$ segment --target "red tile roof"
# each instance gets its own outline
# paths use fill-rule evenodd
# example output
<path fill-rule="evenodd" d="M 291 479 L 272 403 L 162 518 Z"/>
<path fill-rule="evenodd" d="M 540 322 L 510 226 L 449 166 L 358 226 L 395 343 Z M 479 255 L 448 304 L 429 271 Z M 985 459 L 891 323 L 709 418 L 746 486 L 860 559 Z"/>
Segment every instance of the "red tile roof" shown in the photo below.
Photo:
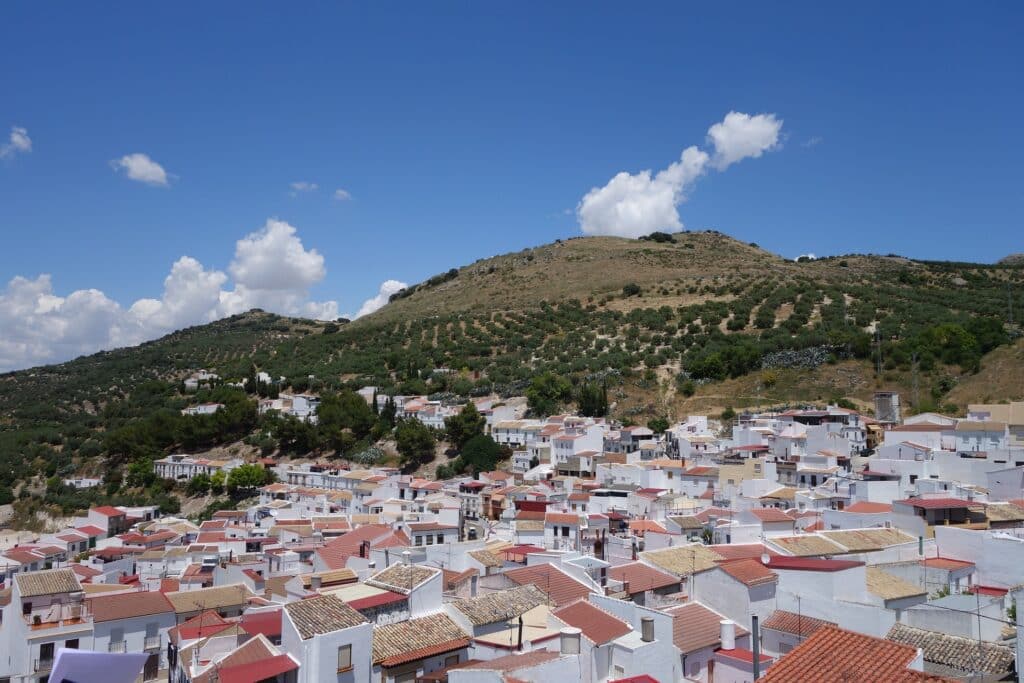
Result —
<path fill-rule="evenodd" d="M 767 566 L 774 570 L 820 571 L 825 572 L 832 572 L 845 570 L 864 565 L 864 562 L 849 560 L 840 560 L 802 557 L 772 556 Z"/>
<path fill-rule="evenodd" d="M 963 499 L 947 497 L 941 498 L 912 498 L 894 501 L 894 503 L 906 504 L 917 508 L 928 509 L 940 509 L 955 508 L 959 509 L 971 507 L 974 503 Z"/>
<path fill-rule="evenodd" d="M 363 541 L 369 541 L 373 548 L 375 543 L 383 540 L 394 533 L 388 525 L 371 524 L 362 526 L 342 536 L 330 541 L 316 551 L 326 566 L 330 569 L 340 569 L 345 567 L 349 558 L 354 555 L 358 555 L 360 546 Z"/>
<path fill-rule="evenodd" d="M 104 529 L 97 527 L 93 525 L 86 525 L 81 527 L 77 527 L 75 530 L 86 534 L 91 537 L 96 536 L 104 535 L 107 533 Z"/>
<path fill-rule="evenodd" d="M 596 645 L 602 645 L 633 631 L 631 626 L 583 599 L 554 611 L 552 614 L 567 625 L 581 629 L 583 635 Z"/>
<path fill-rule="evenodd" d="M 98 507 L 91 508 L 90 512 L 96 512 L 107 517 L 113 517 L 126 516 L 126 513 L 112 506 L 100 506 Z"/>
<path fill-rule="evenodd" d="M 171 637 L 183 641 L 193 640 L 200 637 L 209 637 L 234 625 L 220 616 L 216 611 L 208 610 L 169 630 Z"/>
<path fill-rule="evenodd" d="M 355 599 L 347 602 L 350 607 L 358 611 L 364 609 L 368 609 L 396 603 L 408 600 L 407 596 L 402 594 L 390 591 L 384 591 L 384 592 L 362 598 Z"/>
<path fill-rule="evenodd" d="M 573 578 L 563 571 L 550 564 L 542 564 L 505 571 L 504 575 L 519 585 L 533 584 L 548 596 L 555 606 L 563 606 L 578 599 L 587 597 L 591 592 L 591 588 Z"/>
<path fill-rule="evenodd" d="M 611 567 L 608 571 L 608 577 L 618 581 L 629 581 L 629 594 L 634 594 L 681 584 L 679 578 L 638 561 Z"/>
<path fill-rule="evenodd" d="M 804 615 L 783 610 L 776 610 L 761 623 L 762 628 L 769 629 L 803 637 L 808 637 L 821 628 L 828 626 L 835 626 L 835 623 L 810 617 Z"/>
<path fill-rule="evenodd" d="M 763 565 L 759 560 L 746 558 L 742 559 L 721 561 L 718 565 L 726 574 L 749 587 L 772 583 L 778 581 L 778 575 Z"/>
<path fill-rule="evenodd" d="M 772 523 L 783 522 L 792 524 L 794 520 L 784 512 L 776 508 L 756 508 L 749 511 L 762 522 Z"/>
<path fill-rule="evenodd" d="M 707 647 L 720 645 L 721 623 L 724 617 L 699 603 L 693 602 L 664 611 L 673 618 L 673 643 L 685 654 Z M 737 637 L 748 635 L 747 631 L 737 624 L 734 629 Z"/>
<path fill-rule="evenodd" d="M 907 668 L 917 657 L 917 648 L 831 626 L 824 626 L 773 665 L 760 680 L 764 683 L 803 683 L 810 681 L 825 683 L 851 681 L 885 681 L 889 683 L 904 683 L 930 681 L 947 681 L 948 679 L 911 670 Z"/>
<path fill-rule="evenodd" d="M 277 610 L 248 611 L 242 615 L 240 622 L 241 628 L 251 635 L 263 634 L 269 638 L 280 636 L 282 632 L 282 610 L 276 609 Z"/>
<path fill-rule="evenodd" d="M 298 669 L 299 665 L 288 654 L 281 654 L 253 662 L 218 668 L 218 682 L 223 683 L 251 683 L 258 680 L 273 679 L 281 674 Z"/>
<path fill-rule="evenodd" d="M 460 638 L 408 651 L 383 659 L 379 663 L 383 668 L 392 667 L 461 649 L 468 647 L 470 640 L 467 638 Z"/>
<path fill-rule="evenodd" d="M 842 511 L 856 513 L 883 513 L 892 511 L 892 505 L 890 504 L 862 501 L 847 507 Z"/>
<path fill-rule="evenodd" d="M 139 591 L 106 596 L 93 597 L 89 599 L 94 621 L 101 622 L 166 613 L 174 613 L 174 607 L 162 593 L 154 591 Z"/>

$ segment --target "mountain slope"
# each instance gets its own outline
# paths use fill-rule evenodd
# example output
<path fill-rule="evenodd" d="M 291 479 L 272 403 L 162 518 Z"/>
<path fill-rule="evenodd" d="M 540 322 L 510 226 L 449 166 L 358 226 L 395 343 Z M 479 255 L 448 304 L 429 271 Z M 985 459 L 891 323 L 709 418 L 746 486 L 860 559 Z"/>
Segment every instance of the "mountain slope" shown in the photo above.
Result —
<path fill-rule="evenodd" d="M 104 435 L 161 411 L 175 411 L 191 399 L 176 392 L 177 382 L 193 370 L 208 368 L 228 379 L 245 377 L 254 365 L 303 389 L 313 374 L 319 387 L 373 385 L 398 392 L 461 395 L 491 392 L 521 394 L 535 374 L 549 371 L 579 382 L 604 381 L 616 418 L 636 420 L 732 407 L 849 398 L 867 402 L 876 388 L 898 389 L 920 410 L 1014 394 L 1013 378 L 1020 378 L 1024 357 L 1007 344 L 1019 331 L 1009 323 L 1008 292 L 1022 289 L 1024 266 L 917 261 L 897 256 L 853 255 L 793 263 L 714 231 L 649 239 L 577 238 L 486 259 L 441 274 L 403 292 L 380 311 L 348 324 L 319 323 L 256 312 L 177 332 L 138 347 L 97 354 L 62 364 L 0 375 L 0 485 L 25 471 L 25 463 L 60 461 L 60 473 L 110 448 Z M 1013 320 L 1024 320 L 1024 296 L 1016 295 Z"/>

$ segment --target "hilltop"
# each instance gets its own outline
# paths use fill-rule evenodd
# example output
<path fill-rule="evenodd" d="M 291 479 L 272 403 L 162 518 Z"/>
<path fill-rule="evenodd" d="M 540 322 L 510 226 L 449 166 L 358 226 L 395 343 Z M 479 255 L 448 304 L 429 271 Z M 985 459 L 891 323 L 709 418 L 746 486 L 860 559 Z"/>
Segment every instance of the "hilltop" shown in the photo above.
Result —
<path fill-rule="evenodd" d="M 325 390 L 372 385 L 386 391 L 455 397 L 491 393 L 521 395 L 533 377 L 546 371 L 566 378 L 575 389 L 597 381 L 606 387 L 613 417 L 636 421 L 744 406 L 839 400 L 867 402 L 876 388 L 900 389 L 915 410 L 953 408 L 971 401 L 1019 397 L 1023 360 L 1018 347 L 1008 346 L 1019 331 L 1008 324 L 1007 289 L 1024 283 L 1024 265 L 921 261 L 894 255 L 850 255 L 794 262 L 712 230 L 633 240 L 608 237 L 572 238 L 451 269 L 397 294 L 382 310 L 353 322 L 324 323 L 254 312 L 179 331 L 141 346 L 91 355 L 65 363 L 0 375 L 0 484 L 9 484 L 34 471 L 63 474 L 111 453 L 117 436 L 156 414 L 174 415 L 196 398 L 181 394 L 179 382 L 191 372 L 206 367 L 228 380 L 246 377 L 256 369 L 287 378 L 292 388 Z M 183 446 L 173 432 L 146 446 L 145 454 Z M 1024 319 L 1023 297 L 1015 297 L 1014 321 Z M 253 428 L 243 419 L 233 429 Z"/>

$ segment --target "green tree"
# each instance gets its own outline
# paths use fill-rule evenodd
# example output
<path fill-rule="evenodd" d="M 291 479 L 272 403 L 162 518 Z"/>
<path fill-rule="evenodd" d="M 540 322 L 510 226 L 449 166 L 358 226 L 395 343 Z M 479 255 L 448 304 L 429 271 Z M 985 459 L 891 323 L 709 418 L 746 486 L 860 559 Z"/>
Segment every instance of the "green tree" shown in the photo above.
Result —
<path fill-rule="evenodd" d="M 668 429 L 669 423 L 667 419 L 663 417 L 656 417 L 651 419 L 647 423 L 647 427 L 656 433 L 663 433 Z"/>
<path fill-rule="evenodd" d="M 603 383 L 593 382 L 583 383 L 580 389 L 578 397 L 578 403 L 579 411 L 582 416 L 593 417 L 602 417 L 607 415 L 608 409 L 608 404 L 606 387 Z"/>
<path fill-rule="evenodd" d="M 488 435 L 478 434 L 472 438 L 466 443 L 458 460 L 460 471 L 471 471 L 475 476 L 481 472 L 492 471 L 503 454 L 502 448 Z"/>
<path fill-rule="evenodd" d="M 226 483 L 227 477 L 223 470 L 216 470 L 210 477 L 210 488 L 212 493 L 216 494 L 220 494 L 224 492 L 224 488 Z"/>
<path fill-rule="evenodd" d="M 157 479 L 154 469 L 152 460 L 148 458 L 141 458 L 134 461 L 129 465 L 126 478 L 127 485 L 132 488 L 147 488 Z"/>
<path fill-rule="evenodd" d="M 557 413 L 564 402 L 571 399 L 571 386 L 568 380 L 551 372 L 545 372 L 534 377 L 526 391 L 528 405 L 535 415 L 542 417 Z"/>
<path fill-rule="evenodd" d="M 395 431 L 396 445 L 400 455 L 403 466 L 412 468 L 432 459 L 435 452 L 436 440 L 430 429 L 417 420 L 403 420 L 398 423 Z"/>
<path fill-rule="evenodd" d="M 211 485 L 211 477 L 204 473 L 200 473 L 189 480 L 186 486 L 186 494 L 191 497 L 205 496 L 210 491 Z"/>
<path fill-rule="evenodd" d="M 262 467 L 254 464 L 244 464 L 231 470 L 227 477 L 227 486 L 229 494 L 235 497 L 249 493 L 255 489 L 270 482 L 274 475 Z"/>
<path fill-rule="evenodd" d="M 445 428 L 448 439 L 456 449 L 461 451 L 470 440 L 479 435 L 483 434 L 486 420 L 479 412 L 474 403 L 469 401 L 459 413 L 445 419 Z"/>

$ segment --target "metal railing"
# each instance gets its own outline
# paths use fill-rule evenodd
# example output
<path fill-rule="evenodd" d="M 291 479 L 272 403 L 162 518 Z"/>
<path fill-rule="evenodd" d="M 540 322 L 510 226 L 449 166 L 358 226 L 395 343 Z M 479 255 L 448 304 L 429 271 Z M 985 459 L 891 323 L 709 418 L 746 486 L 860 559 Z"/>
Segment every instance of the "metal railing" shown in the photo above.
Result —
<path fill-rule="evenodd" d="M 53 663 L 53 657 L 45 659 L 38 659 L 34 660 L 33 667 L 34 672 L 46 671 L 52 669 Z"/>
<path fill-rule="evenodd" d="M 145 638 L 144 647 L 145 650 L 158 649 L 161 647 L 160 636 L 148 636 Z"/>
<path fill-rule="evenodd" d="M 108 646 L 108 652 L 113 653 L 126 653 L 126 642 L 123 640 L 120 641 L 111 641 Z"/>

